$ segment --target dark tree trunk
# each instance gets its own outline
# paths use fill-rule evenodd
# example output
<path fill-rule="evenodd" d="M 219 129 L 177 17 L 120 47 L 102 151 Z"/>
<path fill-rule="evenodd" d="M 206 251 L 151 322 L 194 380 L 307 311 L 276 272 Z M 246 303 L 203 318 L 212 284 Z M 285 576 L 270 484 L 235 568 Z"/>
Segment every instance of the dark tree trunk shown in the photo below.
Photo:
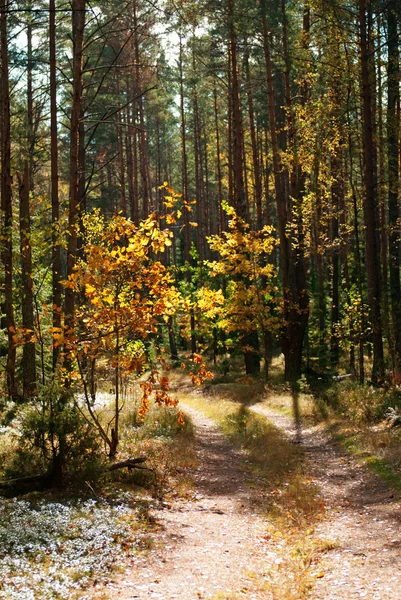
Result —
<path fill-rule="evenodd" d="M 243 166 L 243 131 L 241 111 L 238 70 L 237 51 L 237 37 L 234 25 L 234 4 L 233 0 L 229 0 L 229 42 L 231 62 L 231 93 L 232 123 L 233 133 L 232 137 L 233 151 L 233 161 L 232 165 L 233 171 L 233 205 L 236 211 L 237 215 L 246 220 L 246 205 L 245 188 Z"/>
<path fill-rule="evenodd" d="M 186 123 L 184 91 L 183 62 L 183 55 L 182 38 L 180 34 L 179 72 L 180 76 L 180 106 L 181 128 L 181 139 L 182 161 L 182 185 L 184 205 L 183 213 L 184 219 L 184 261 L 189 264 L 190 260 L 190 250 L 191 240 L 189 220 L 189 208 L 186 207 L 190 200 L 189 195 L 188 177 L 187 156 Z"/>
<path fill-rule="evenodd" d="M 237 50 L 237 36 L 234 21 L 234 4 L 233 0 L 229 0 L 228 4 L 229 12 L 229 43 L 231 62 L 231 95 L 233 159 L 232 163 L 233 171 L 233 205 L 238 216 L 246 221 L 248 217 L 247 202 L 247 196 L 245 192 L 245 188 L 246 184 L 244 174 L 244 144 L 243 127 L 241 111 L 240 93 L 238 67 Z M 255 374 L 260 372 L 260 363 L 259 344 L 257 331 L 242 336 L 242 341 L 244 348 L 244 357 L 246 372 L 249 374 Z"/>
<path fill-rule="evenodd" d="M 6 370 L 7 390 L 10 398 L 18 399 L 18 395 L 15 377 L 16 349 L 15 340 L 16 332 L 15 328 L 13 298 L 13 266 L 12 253 L 13 249 L 12 238 L 13 215 L 12 206 L 11 165 L 10 107 L 8 44 L 7 12 L 8 4 L 5 0 L 1 0 L 0 5 L 1 64 L 1 84 L 0 88 L 1 110 L 1 208 L 4 216 L 3 229 L 3 241 L 2 260 L 4 267 L 4 294 L 8 347 Z"/>
<path fill-rule="evenodd" d="M 61 276 L 61 255 L 59 221 L 58 167 L 58 143 L 57 120 L 57 101 L 56 96 L 57 92 L 56 75 L 56 47 L 55 42 L 56 36 L 55 13 L 55 0 L 50 0 L 49 5 L 49 47 L 50 61 L 49 66 L 50 88 L 50 142 L 51 184 L 52 226 L 52 323 L 55 332 L 61 333 L 61 309 L 62 295 L 60 282 Z M 60 345 L 53 343 L 53 371 L 55 371 L 57 366 L 60 352 Z"/>
<path fill-rule="evenodd" d="M 35 141 L 33 118 L 33 100 L 32 77 L 33 64 L 32 43 L 32 13 L 28 13 L 27 18 L 27 107 L 28 129 L 28 156 L 29 168 L 28 166 L 29 174 L 29 189 L 33 191 L 33 164 Z M 28 9 L 31 9 L 31 3 L 28 4 Z"/>
<path fill-rule="evenodd" d="M 256 134 L 252 87 L 251 83 L 249 63 L 249 49 L 247 45 L 244 57 L 244 61 L 247 87 L 248 108 L 251 139 L 252 155 L 254 182 L 254 192 L 256 208 L 256 221 L 257 229 L 262 229 L 263 225 L 262 198 L 262 181 L 260 167 Z"/>
<path fill-rule="evenodd" d="M 400 127 L 397 105 L 399 98 L 399 78 L 400 74 L 399 63 L 399 39 L 397 23 L 397 10 L 398 4 L 397 0 L 392 0 L 388 3 L 387 14 L 388 36 L 388 64 L 387 68 L 388 80 L 387 109 L 387 138 L 388 160 L 388 201 L 389 217 L 390 289 L 393 331 L 395 343 L 395 349 L 397 368 L 401 368 L 401 298 L 400 275 L 400 244 L 398 192 L 399 188 L 399 167 L 398 150 Z"/>
<path fill-rule="evenodd" d="M 23 398 L 29 398 L 35 396 L 37 387 L 36 382 L 36 355 L 34 337 L 34 306 L 32 272 L 31 224 L 29 189 L 29 170 L 28 161 L 26 161 L 23 176 L 18 174 L 19 183 L 20 221 L 20 245 L 21 267 L 21 299 L 23 336 L 24 340 L 22 360 L 23 394 Z"/>
<path fill-rule="evenodd" d="M 283 312 L 284 322 L 281 337 L 281 342 L 285 360 L 285 378 L 289 381 L 298 380 L 301 374 L 302 354 L 303 343 L 308 322 L 309 308 L 309 300 L 307 288 L 306 270 L 303 247 L 302 199 L 304 191 L 304 175 L 298 167 L 295 152 L 293 159 L 293 172 L 290 177 L 291 187 L 295 193 L 295 173 L 297 173 L 297 188 L 294 196 L 297 207 L 297 217 L 296 227 L 298 240 L 297 249 L 293 250 L 286 230 L 292 218 L 289 202 L 285 187 L 283 166 L 281 161 L 278 143 L 272 69 L 269 37 L 266 17 L 267 11 L 266 0 L 261 0 L 262 18 L 263 45 L 265 58 L 270 130 L 273 159 L 273 165 L 280 246 L 280 268 L 283 286 L 284 302 Z M 306 91 L 302 89 L 302 97 L 304 101 Z M 291 105 L 286 110 L 291 115 Z"/>
<path fill-rule="evenodd" d="M 225 215 L 222 204 L 223 203 L 222 182 L 221 156 L 220 145 L 219 118 L 218 110 L 217 93 L 216 85 L 214 85 L 214 104 L 215 124 L 216 142 L 217 180 L 218 202 L 219 226 L 218 234 L 220 234 L 226 229 L 225 222 Z"/>
<path fill-rule="evenodd" d="M 384 361 L 382 331 L 380 275 L 380 248 L 378 242 L 378 232 L 375 175 L 372 103 L 372 92 L 371 87 L 369 46 L 367 37 L 366 4 L 365 0 L 359 0 L 360 40 L 361 68 L 362 96 L 362 128 L 364 165 L 363 178 L 365 196 L 364 200 L 364 211 L 366 234 L 366 253 L 369 309 L 372 332 L 373 358 L 372 381 L 376 384 L 384 379 Z"/>
<path fill-rule="evenodd" d="M 72 100 L 70 131 L 70 178 L 69 201 L 68 237 L 67 260 L 67 278 L 73 275 L 77 255 L 79 216 L 79 138 L 83 88 L 82 84 L 83 56 L 83 44 L 85 21 L 85 0 L 74 0 L 72 14 L 73 63 Z M 75 291 L 67 286 L 65 294 L 65 324 L 67 337 L 73 333 L 75 325 Z M 67 370 L 71 368 L 68 347 L 66 347 L 66 364 Z"/>

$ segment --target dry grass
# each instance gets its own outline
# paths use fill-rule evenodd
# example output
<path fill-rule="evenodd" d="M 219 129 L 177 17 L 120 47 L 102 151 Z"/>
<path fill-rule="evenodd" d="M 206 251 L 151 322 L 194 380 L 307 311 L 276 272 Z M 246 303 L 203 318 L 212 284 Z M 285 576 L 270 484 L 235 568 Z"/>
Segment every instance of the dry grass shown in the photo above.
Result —
<path fill-rule="evenodd" d="M 139 486 L 151 489 L 153 495 L 159 499 L 163 498 L 172 494 L 176 496 L 185 496 L 192 491 L 193 484 L 190 474 L 191 470 L 196 466 L 196 459 L 194 447 L 194 431 L 192 423 L 188 416 L 184 414 L 184 426 L 180 425 L 178 418 L 178 408 L 152 405 L 144 421 L 138 420 L 135 407 L 122 417 L 121 439 L 119 451 L 119 459 L 131 457 L 143 456 L 147 459 L 145 464 L 151 471 L 135 470 L 130 473 L 117 472 L 116 477 L 127 486 Z"/>
<path fill-rule="evenodd" d="M 252 385 L 238 388 L 236 384 L 232 386 L 234 400 L 229 400 L 230 390 L 229 384 L 225 384 L 223 394 L 216 393 L 219 386 L 214 387 L 212 398 L 200 393 L 185 398 L 185 402 L 200 410 L 215 421 L 232 441 L 246 451 L 252 473 L 251 477 L 255 500 L 260 511 L 266 515 L 267 539 L 272 539 L 278 551 L 278 557 L 274 564 L 261 566 L 261 572 L 249 575 L 253 580 L 254 586 L 262 593 L 277 600 L 297 600 L 310 597 L 320 557 L 335 546 L 334 542 L 321 540 L 314 535 L 314 526 L 324 516 L 324 507 L 317 488 L 305 472 L 302 452 L 299 446 L 288 441 L 278 429 L 264 418 L 249 411 L 246 406 L 238 400 L 243 397 L 248 405 L 253 393 Z"/>

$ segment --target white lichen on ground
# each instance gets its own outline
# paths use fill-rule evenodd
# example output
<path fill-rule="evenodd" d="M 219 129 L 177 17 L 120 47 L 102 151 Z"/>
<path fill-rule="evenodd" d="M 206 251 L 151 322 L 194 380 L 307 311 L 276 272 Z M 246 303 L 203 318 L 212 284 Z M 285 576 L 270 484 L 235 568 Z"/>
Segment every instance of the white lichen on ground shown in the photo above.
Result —
<path fill-rule="evenodd" d="M 139 519 L 136 511 L 125 502 L 123 496 L 118 503 L 110 504 L 103 500 L 76 500 L 63 503 L 43 500 L 32 502 L 20 499 L 6 500 L 0 497 L 0 598 L 27 600 L 43 598 L 70 598 L 79 590 L 85 588 L 89 581 L 98 575 L 103 577 L 123 555 L 136 547 L 136 535 L 140 533 L 137 528 Z"/>

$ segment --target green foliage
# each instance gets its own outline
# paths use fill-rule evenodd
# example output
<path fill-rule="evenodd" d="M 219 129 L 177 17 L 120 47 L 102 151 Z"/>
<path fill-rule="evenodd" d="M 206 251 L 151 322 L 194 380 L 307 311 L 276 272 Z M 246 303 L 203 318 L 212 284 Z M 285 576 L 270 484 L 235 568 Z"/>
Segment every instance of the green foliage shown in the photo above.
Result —
<path fill-rule="evenodd" d="M 355 424 L 367 424 L 377 422 L 385 418 L 390 407 L 395 408 L 401 407 L 401 391 L 394 389 L 388 389 L 378 388 L 367 384 L 363 385 L 349 379 L 341 382 L 334 383 L 326 391 L 321 394 L 324 400 L 337 412 L 348 419 Z"/>
<path fill-rule="evenodd" d="M 83 487 L 86 481 L 97 481 L 104 471 L 104 460 L 101 446 L 93 426 L 85 420 L 70 395 L 53 383 L 52 385 L 40 389 L 38 398 L 20 408 L 15 414 L 15 424 L 18 429 L 18 440 L 14 451 L 7 458 L 7 463 L 4 475 L 6 479 L 26 475 L 39 474 L 51 470 L 53 461 L 60 453 L 62 443 L 62 449 L 64 468 L 63 476 L 65 484 L 75 487 Z"/>

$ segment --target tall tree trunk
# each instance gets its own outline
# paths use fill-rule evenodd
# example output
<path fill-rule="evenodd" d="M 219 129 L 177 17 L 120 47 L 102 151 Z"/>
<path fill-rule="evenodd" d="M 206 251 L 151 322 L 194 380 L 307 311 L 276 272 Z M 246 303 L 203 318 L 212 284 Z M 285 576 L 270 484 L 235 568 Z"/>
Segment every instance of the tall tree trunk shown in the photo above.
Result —
<path fill-rule="evenodd" d="M 23 177 L 18 173 L 19 187 L 19 192 L 20 238 L 21 274 L 21 299 L 23 336 L 24 340 L 22 360 L 23 396 L 25 398 L 33 397 L 36 393 L 36 355 L 34 337 L 34 304 L 33 291 L 32 268 L 31 225 L 29 187 L 29 170 L 28 161 L 25 161 L 24 172 Z"/>
<path fill-rule="evenodd" d="M 55 332 L 61 333 L 61 310 L 62 294 L 60 281 L 61 277 L 61 257 L 59 211 L 58 174 L 58 143 L 57 120 L 57 94 L 56 71 L 56 36 L 55 13 L 55 0 L 49 0 L 49 48 L 50 62 L 49 66 L 50 88 L 50 150 L 51 172 L 51 196 L 52 218 L 52 324 Z M 58 344 L 53 341 L 53 372 L 55 372 L 57 366 L 60 353 L 60 348 Z"/>
<path fill-rule="evenodd" d="M 234 25 L 234 4 L 233 0 L 229 0 L 229 43 L 231 62 L 231 98 L 233 134 L 232 138 L 233 146 L 233 204 L 238 216 L 246 220 L 246 204 L 243 165 L 243 130 L 241 112 L 238 72 L 237 49 L 237 37 Z"/>
<path fill-rule="evenodd" d="M 221 234 L 225 229 L 225 214 L 223 208 L 222 178 L 221 159 L 220 143 L 219 120 L 217 94 L 216 84 L 214 84 L 214 108 L 215 122 L 216 144 L 216 155 L 217 179 L 218 201 L 219 226 L 218 233 Z"/>
<path fill-rule="evenodd" d="M 332 210 L 331 226 L 332 248 L 332 294 L 331 317 L 331 336 L 330 340 L 331 362 L 333 366 L 338 366 L 340 352 L 339 343 L 339 333 L 338 329 L 340 317 L 340 256 L 339 219 L 339 214 L 343 199 L 342 166 L 341 149 L 336 147 L 331 157 L 331 177 L 333 182 L 331 186 Z"/>
<path fill-rule="evenodd" d="M 145 124 L 143 102 L 141 94 L 142 90 L 142 80 L 140 68 L 140 54 L 138 28 L 137 1 L 134 0 L 133 9 L 134 7 L 134 51 L 136 67 L 136 82 L 138 98 L 137 105 L 139 120 L 139 126 L 140 128 L 138 133 L 139 141 L 139 154 L 140 176 L 142 192 L 142 216 L 145 220 L 149 215 L 150 196 L 149 189 L 149 181 L 147 163 L 147 154 Z"/>
<path fill-rule="evenodd" d="M 179 71 L 180 77 L 180 105 L 181 127 L 182 172 L 182 183 L 184 206 L 183 212 L 184 216 L 184 259 L 187 266 L 188 266 L 186 274 L 187 281 L 190 282 L 191 278 L 191 274 L 189 268 L 191 257 L 190 253 L 191 245 L 190 220 L 189 215 L 189 192 L 188 177 L 187 154 L 186 121 L 184 90 L 183 61 L 183 54 L 182 37 L 180 33 Z M 194 310 L 192 307 L 190 310 L 190 325 L 191 347 L 192 356 L 196 352 L 197 348 L 196 337 L 196 326 Z"/>
<path fill-rule="evenodd" d="M 29 177 L 29 189 L 33 191 L 33 163 L 35 140 L 33 120 L 33 100 L 32 77 L 33 64 L 32 45 L 32 13 L 28 11 L 27 20 L 27 107 L 28 129 L 28 145 Z M 29 1 L 28 6 L 28 10 L 31 10 L 31 4 Z"/>
<path fill-rule="evenodd" d="M 252 88 L 250 75 L 249 60 L 249 48 L 247 44 L 245 52 L 244 59 L 245 73 L 246 77 L 249 120 L 251 139 L 254 182 L 254 192 L 256 208 L 256 221 L 257 229 L 262 229 L 263 225 L 262 200 L 262 181 L 260 169 L 255 123 Z"/>
<path fill-rule="evenodd" d="M 372 331 L 373 355 L 372 381 L 376 383 L 382 381 L 384 377 L 384 361 L 382 331 L 380 275 L 380 248 L 378 242 L 378 232 L 375 177 L 372 102 L 369 47 L 367 36 L 366 5 L 366 0 L 359 0 L 360 47 L 361 61 L 362 103 L 362 128 L 364 165 L 363 178 L 365 195 L 364 200 L 364 211 L 366 234 L 366 252 L 369 312 Z"/>
<path fill-rule="evenodd" d="M 195 171 L 196 208 L 197 225 L 196 230 L 196 246 L 198 258 L 201 264 L 204 259 L 203 238 L 204 204 L 202 159 L 201 144 L 201 138 L 199 112 L 198 101 L 198 96 L 196 78 L 196 69 L 195 52 L 193 46 L 192 50 L 193 72 L 194 83 L 193 88 L 193 117 L 194 127 L 193 136 Z"/>
<path fill-rule="evenodd" d="M 119 166 L 120 199 L 119 210 L 124 218 L 128 217 L 127 216 L 127 206 L 125 184 L 125 167 L 124 154 L 123 131 L 123 125 L 124 113 L 123 111 L 119 111 L 116 116 L 117 122 L 117 136 L 119 160 L 118 162 Z M 117 97 L 120 98 L 120 77 L 117 71 Z"/>
<path fill-rule="evenodd" d="M 303 249 L 302 199 L 304 191 L 304 175 L 298 168 L 295 151 L 293 159 L 293 169 L 297 170 L 298 179 L 295 200 L 297 204 L 297 219 L 296 226 L 299 243 L 296 248 L 292 248 L 291 240 L 287 234 L 287 227 L 292 218 L 287 195 L 285 189 L 285 184 L 278 143 L 272 69 L 269 37 L 266 17 L 267 13 L 266 0 L 261 0 L 263 43 L 265 58 L 270 130 L 272 149 L 277 212 L 280 246 L 280 268 L 283 286 L 284 302 L 283 312 L 284 324 L 282 329 L 281 342 L 285 360 L 285 377 L 289 382 L 299 379 L 301 371 L 303 344 L 308 321 L 309 309 L 309 301 L 307 289 L 306 270 Z M 304 99 L 305 89 L 301 89 L 301 94 Z M 291 106 L 287 107 L 287 111 L 290 115 Z M 294 174 L 289 181 L 294 182 Z"/>
<path fill-rule="evenodd" d="M 343 216 L 345 201 L 343 161 L 343 129 L 341 119 L 341 66 L 339 49 L 334 32 L 334 36 L 330 36 L 329 43 L 334 44 L 333 53 L 337 68 L 333 72 L 330 83 L 331 107 L 332 105 L 331 115 L 333 142 L 331 146 L 332 150 L 330 158 L 331 168 L 331 234 L 332 248 L 331 252 L 332 264 L 332 294 L 331 317 L 331 336 L 330 340 L 331 362 L 334 367 L 338 366 L 340 355 L 340 338 L 338 329 L 340 318 L 340 269 L 341 241 L 339 229 L 340 219 L 344 221 Z"/>
<path fill-rule="evenodd" d="M 7 390 L 10 398 L 18 399 L 18 395 L 15 374 L 16 357 L 14 308 L 13 303 L 13 266 L 12 253 L 13 249 L 12 238 L 13 213 L 12 208 L 11 165 L 10 105 L 9 76 L 7 14 L 8 4 L 7 0 L 1 0 L 0 5 L 1 64 L 1 84 L 0 88 L 1 110 L 1 207 L 4 216 L 3 229 L 3 244 L 2 259 L 4 267 L 4 288 L 5 310 L 8 344 L 8 351 L 6 368 Z"/>
<path fill-rule="evenodd" d="M 69 207 L 68 230 L 67 267 L 67 278 L 72 276 L 76 262 L 79 220 L 79 137 L 83 87 L 82 77 L 83 72 L 83 45 L 85 22 L 85 0 L 73 0 L 72 21 L 73 61 L 72 102 L 70 129 L 70 155 L 69 159 L 70 169 Z M 65 324 L 67 336 L 72 335 L 75 325 L 75 291 L 67 286 L 65 294 Z M 66 351 L 67 356 L 66 365 L 68 371 L 71 367 L 67 344 Z"/>
<path fill-rule="evenodd" d="M 229 20 L 229 43 L 231 62 L 231 104 L 232 114 L 233 174 L 233 204 L 237 215 L 246 221 L 247 219 L 247 198 L 245 192 L 244 165 L 243 161 L 244 153 L 244 144 L 243 127 L 241 111 L 239 79 L 238 69 L 237 48 L 237 37 L 235 26 L 234 4 L 233 0 L 228 0 Z M 247 374 L 255 374 L 260 372 L 260 366 L 259 343 L 257 332 L 256 331 L 243 334 L 242 339 L 245 366 Z"/>
<path fill-rule="evenodd" d="M 191 243 L 189 211 L 189 193 L 188 178 L 187 155 L 186 122 L 184 88 L 183 63 L 183 54 L 182 37 L 180 33 L 179 71 L 180 79 L 180 106 L 181 128 L 181 140 L 182 162 L 182 185 L 184 205 L 183 213 L 184 219 L 184 260 L 188 265 L 190 261 L 190 247 Z"/>
<path fill-rule="evenodd" d="M 381 267 L 383 327 L 385 335 L 388 341 L 389 350 L 393 367 L 395 367 L 396 360 L 395 358 L 394 337 L 390 321 L 389 294 L 388 276 L 389 262 L 388 209 L 386 194 L 386 170 L 385 166 L 386 156 L 386 145 L 384 137 L 383 114 L 383 94 L 381 45 L 380 38 L 382 26 L 381 25 L 381 12 L 377 13 L 377 34 L 378 40 L 376 44 L 377 56 L 377 90 L 378 100 L 377 104 L 378 112 L 378 191 L 380 214 L 381 233 L 380 237 L 381 241 Z"/>
<path fill-rule="evenodd" d="M 399 190 L 399 168 L 398 149 L 400 126 L 397 104 L 399 100 L 399 79 L 400 75 L 399 62 L 399 39 L 397 23 L 397 13 L 398 1 L 390 0 L 387 7 L 388 43 L 388 64 L 387 68 L 388 80 L 387 109 L 387 138 L 388 160 L 388 205 L 389 213 L 390 285 L 391 306 L 397 368 L 401 369 L 401 298 L 400 275 L 400 255 L 399 204 L 398 200 Z"/>

